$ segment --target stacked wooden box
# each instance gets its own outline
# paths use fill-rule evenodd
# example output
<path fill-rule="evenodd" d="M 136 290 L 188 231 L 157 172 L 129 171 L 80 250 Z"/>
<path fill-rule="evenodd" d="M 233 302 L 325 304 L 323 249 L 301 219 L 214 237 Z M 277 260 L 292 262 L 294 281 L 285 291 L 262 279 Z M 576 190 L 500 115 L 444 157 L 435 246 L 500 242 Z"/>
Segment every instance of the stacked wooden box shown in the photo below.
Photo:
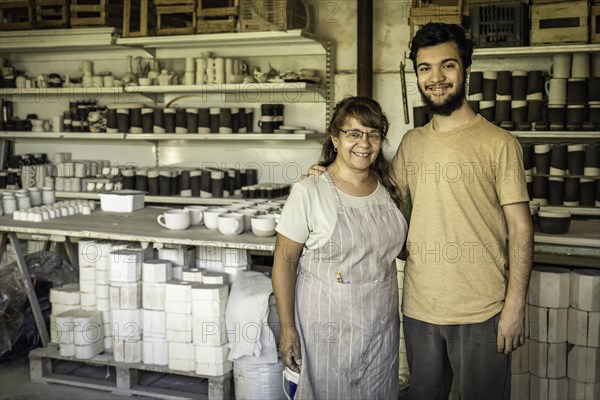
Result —
<path fill-rule="evenodd" d="M 156 19 L 154 3 L 152 0 L 125 0 L 123 7 L 123 16 L 122 37 L 129 37 L 150 36 L 156 34 Z"/>
<path fill-rule="evenodd" d="M 35 0 L 35 26 L 38 28 L 67 28 L 70 24 L 70 0 Z"/>
<path fill-rule="evenodd" d="M 238 0 L 198 0 L 196 16 L 196 33 L 210 33 L 233 32 L 235 31 L 238 19 Z"/>
<path fill-rule="evenodd" d="M 0 0 L 0 30 L 34 29 L 34 15 L 35 13 L 33 0 L 21 1 Z"/>
<path fill-rule="evenodd" d="M 414 38 L 414 33 L 422 26 L 430 22 L 436 22 L 462 25 L 463 4 L 463 0 L 457 0 L 453 1 L 449 0 L 435 0 L 431 1 L 413 0 L 409 18 L 410 32 L 410 38 Z"/>
<path fill-rule="evenodd" d="M 72 27 L 99 26 L 106 26 L 121 27 L 123 18 L 122 7 L 122 2 L 115 0 L 71 0 L 70 10 L 71 16 L 70 22 Z"/>
<path fill-rule="evenodd" d="M 590 14 L 590 6 L 588 0 L 568 1 L 546 0 L 532 0 L 531 11 L 531 28 L 530 41 L 531 45 L 561 44 L 572 43 L 588 43 L 590 36 L 589 23 L 588 18 Z"/>
<path fill-rule="evenodd" d="M 196 27 L 195 29 L 197 0 L 155 0 L 157 20 L 157 34 L 163 35 L 191 34 L 196 33 Z"/>

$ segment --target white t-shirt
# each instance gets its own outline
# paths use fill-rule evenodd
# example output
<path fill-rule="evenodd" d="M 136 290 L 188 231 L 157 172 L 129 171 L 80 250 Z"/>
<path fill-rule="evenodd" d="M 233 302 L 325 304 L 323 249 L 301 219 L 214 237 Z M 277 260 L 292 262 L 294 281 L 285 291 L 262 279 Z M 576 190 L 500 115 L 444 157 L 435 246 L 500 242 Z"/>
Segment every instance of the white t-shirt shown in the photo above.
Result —
<path fill-rule="evenodd" d="M 330 184 L 327 180 L 328 175 L 322 174 L 318 176 L 311 176 L 299 182 L 294 185 L 282 211 L 279 222 L 276 228 L 277 232 L 298 243 L 304 243 L 307 250 L 315 250 L 326 244 L 330 238 L 337 222 L 337 202 L 332 192 Z M 381 205 L 390 200 L 384 187 L 379 182 L 376 190 L 368 196 L 352 196 L 336 188 L 343 206 L 357 208 L 375 205 Z"/>

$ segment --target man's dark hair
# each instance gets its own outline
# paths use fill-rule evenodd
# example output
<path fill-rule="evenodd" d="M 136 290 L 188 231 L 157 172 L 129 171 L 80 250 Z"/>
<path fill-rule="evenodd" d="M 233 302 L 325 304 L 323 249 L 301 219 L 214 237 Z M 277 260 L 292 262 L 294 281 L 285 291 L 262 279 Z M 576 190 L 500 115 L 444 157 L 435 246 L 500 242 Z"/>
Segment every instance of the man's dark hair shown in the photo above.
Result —
<path fill-rule="evenodd" d="M 454 42 L 458 47 L 464 70 L 471 66 L 472 61 L 473 45 L 472 41 L 466 37 L 464 29 L 458 25 L 454 24 L 436 23 L 428 23 L 417 32 L 412 40 L 410 51 L 410 58 L 413 62 L 414 70 L 417 71 L 416 61 L 418 50 L 422 48 L 429 47 L 448 42 Z"/>

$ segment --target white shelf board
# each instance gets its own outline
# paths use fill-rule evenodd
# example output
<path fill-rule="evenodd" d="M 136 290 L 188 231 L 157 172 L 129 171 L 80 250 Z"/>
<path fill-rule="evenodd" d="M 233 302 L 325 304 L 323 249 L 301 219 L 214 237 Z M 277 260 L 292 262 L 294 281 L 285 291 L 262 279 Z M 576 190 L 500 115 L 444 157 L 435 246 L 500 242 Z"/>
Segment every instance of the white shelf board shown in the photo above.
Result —
<path fill-rule="evenodd" d="M 600 52 L 600 46 L 597 44 L 584 44 L 580 45 L 572 44 L 570 45 L 559 45 L 537 46 L 508 47 L 486 48 L 478 48 L 474 49 L 473 56 L 474 58 L 479 57 L 525 56 L 545 55 L 544 54 L 550 55 L 558 53 L 594 52 Z"/>
<path fill-rule="evenodd" d="M 154 86 L 127 86 L 124 90 L 128 93 L 167 93 L 171 94 L 186 93 L 192 94 L 196 93 L 200 94 L 205 93 L 244 93 L 267 92 L 307 91 L 317 91 L 319 88 L 317 84 L 302 82 L 288 82 L 284 83 L 262 83 L 240 84 L 218 84 L 196 85 L 176 85 Z"/>
<path fill-rule="evenodd" d="M 554 206 L 550 206 L 546 205 L 544 206 L 540 206 L 540 211 L 558 211 L 569 212 L 573 215 L 579 216 L 583 216 L 600 217 L 600 207 L 576 207 Z"/>
<path fill-rule="evenodd" d="M 243 133 L 221 134 L 217 133 L 211 134 L 197 134 L 193 133 L 183 134 L 126 134 L 126 140 L 199 140 L 236 141 L 259 140 L 272 140 L 295 141 L 300 141 L 310 139 L 317 139 L 324 134 L 282 134 L 260 133 Z"/>
<path fill-rule="evenodd" d="M 263 55 L 261 52 L 274 47 L 280 47 L 286 55 L 288 51 L 297 54 L 297 47 L 308 47 L 311 54 L 326 54 L 325 46 L 318 37 L 302 30 L 290 30 L 288 31 L 248 32 L 187 35 L 161 36 L 128 38 L 120 38 L 116 40 L 117 45 L 141 47 L 147 49 L 154 49 L 197 48 L 218 50 L 224 47 L 255 47 L 255 56 Z"/>
<path fill-rule="evenodd" d="M 552 138 L 568 140 L 569 139 L 595 139 L 600 140 L 600 132 L 596 131 L 591 132 L 581 131 L 510 131 L 513 135 L 519 138 Z"/>
<path fill-rule="evenodd" d="M 36 139 L 73 139 L 80 140 L 78 139 L 91 140 L 122 140 L 126 136 L 122 133 L 102 133 L 80 132 L 76 133 L 70 132 L 35 132 L 27 131 L 23 132 L 9 131 L 2 131 L 0 134 L 0 138 Z"/>
<path fill-rule="evenodd" d="M 170 196 L 153 196 L 145 195 L 145 203 L 175 204 L 196 205 L 229 205 L 237 200 L 241 200 L 242 196 L 234 196 L 226 198 L 206 198 L 192 197 Z M 59 191 L 54 195 L 59 199 L 75 199 L 100 200 L 99 193 L 93 192 L 69 192 Z"/>
<path fill-rule="evenodd" d="M 0 89 L 0 95 L 38 95 L 42 96 L 47 94 L 51 95 L 60 94 L 81 94 L 85 95 L 110 94 L 117 94 L 124 93 L 123 87 L 100 87 L 93 85 L 86 87 L 51 88 L 4 88 Z"/>
<path fill-rule="evenodd" d="M 116 41 L 116 31 L 114 27 L 106 28 L 89 28 L 57 29 L 4 31 L 1 33 L 2 39 L 1 41 L 0 52 L 30 52 L 39 51 L 80 50 L 84 51 L 106 49 L 113 49 Z"/>

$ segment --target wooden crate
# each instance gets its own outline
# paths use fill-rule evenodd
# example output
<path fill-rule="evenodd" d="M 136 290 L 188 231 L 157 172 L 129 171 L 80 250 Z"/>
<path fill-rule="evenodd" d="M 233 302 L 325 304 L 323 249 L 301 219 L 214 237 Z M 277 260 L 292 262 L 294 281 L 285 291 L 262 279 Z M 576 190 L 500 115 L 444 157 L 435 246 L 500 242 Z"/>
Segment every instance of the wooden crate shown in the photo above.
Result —
<path fill-rule="evenodd" d="M 430 22 L 438 22 L 462 25 L 462 20 L 463 0 L 456 0 L 451 3 L 447 2 L 443 2 L 436 4 L 431 2 L 425 3 L 420 0 L 413 0 L 409 18 L 410 32 L 410 39 L 414 38 L 414 33 L 422 26 Z"/>
<path fill-rule="evenodd" d="M 121 27 L 123 15 L 122 10 L 122 2 L 114 0 L 71 0 L 71 7 L 70 5 L 71 17 L 70 22 L 72 27 L 89 26 L 106 26 Z"/>
<path fill-rule="evenodd" d="M 303 2 L 297 0 L 240 0 L 240 31 L 245 32 L 268 31 L 276 30 L 303 29 L 307 26 L 308 20 L 307 12 Z"/>
<path fill-rule="evenodd" d="M 198 0 L 197 12 L 196 29 L 196 33 L 211 33 L 234 32 L 238 18 L 238 4 L 237 0 Z"/>
<path fill-rule="evenodd" d="M 192 34 L 196 33 L 196 0 L 155 0 L 157 21 L 157 34 L 162 35 Z"/>
<path fill-rule="evenodd" d="M 530 43 L 532 46 L 550 44 L 585 43 L 589 42 L 589 26 L 588 22 L 589 12 L 589 4 L 587 0 L 547 4 L 535 4 L 531 6 L 531 30 Z"/>
<path fill-rule="evenodd" d="M 70 0 L 35 0 L 35 5 L 36 27 L 39 28 L 68 28 L 70 23 Z"/>
<path fill-rule="evenodd" d="M 122 37 L 131 37 L 150 36 L 156 34 L 156 17 L 155 8 L 152 0 L 125 0 L 123 7 L 123 14 Z"/>
<path fill-rule="evenodd" d="M 592 5 L 590 11 L 590 20 L 591 24 L 590 37 L 590 43 L 600 43 L 600 5 Z"/>
<path fill-rule="evenodd" d="M 32 29 L 34 28 L 35 16 L 33 0 L 29 0 L 25 1 L 0 1 L 0 30 L 9 30 Z"/>
<path fill-rule="evenodd" d="M 29 355 L 31 381 L 38 383 L 66 384 L 71 386 L 82 387 L 112 392 L 116 394 L 128 396 L 140 396 L 174 400 L 175 399 L 195 399 L 224 400 L 232 398 L 232 371 L 220 376 L 201 376 L 194 372 L 178 371 L 162 366 L 148 365 L 141 363 L 122 363 L 114 361 L 111 353 L 104 353 L 87 360 L 83 360 L 60 355 L 58 345 L 50 344 L 45 348 L 38 348 L 31 351 Z"/>

